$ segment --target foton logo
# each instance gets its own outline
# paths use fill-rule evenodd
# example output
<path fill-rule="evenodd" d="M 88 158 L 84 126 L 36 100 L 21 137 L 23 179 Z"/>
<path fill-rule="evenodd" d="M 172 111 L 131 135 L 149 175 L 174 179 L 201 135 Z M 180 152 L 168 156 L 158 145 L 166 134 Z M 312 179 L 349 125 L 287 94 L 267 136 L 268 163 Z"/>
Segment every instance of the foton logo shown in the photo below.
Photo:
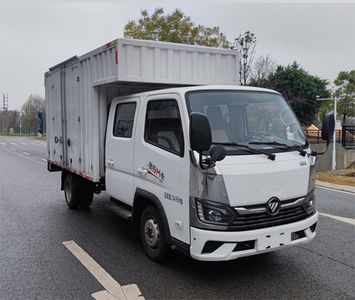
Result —
<path fill-rule="evenodd" d="M 269 199 L 266 205 L 267 210 L 268 214 L 272 216 L 276 215 L 280 211 L 281 205 L 281 204 L 280 200 L 276 197 L 273 197 Z"/>
<path fill-rule="evenodd" d="M 149 174 L 153 176 L 159 180 L 159 181 L 163 183 L 165 178 L 164 172 L 151 162 L 150 161 L 147 165 L 146 169 L 148 173 Z"/>

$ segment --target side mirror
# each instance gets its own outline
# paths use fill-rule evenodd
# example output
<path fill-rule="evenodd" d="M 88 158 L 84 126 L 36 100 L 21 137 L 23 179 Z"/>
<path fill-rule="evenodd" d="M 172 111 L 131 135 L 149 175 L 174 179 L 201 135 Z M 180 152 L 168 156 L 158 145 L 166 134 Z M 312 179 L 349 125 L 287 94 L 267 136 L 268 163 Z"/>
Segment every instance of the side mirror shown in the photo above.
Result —
<path fill-rule="evenodd" d="M 192 113 L 190 117 L 190 141 L 191 149 L 196 151 L 200 153 L 203 151 L 206 151 L 210 149 L 212 140 L 211 134 L 211 130 L 209 122 L 207 116 L 203 114 L 197 113 Z"/>
<path fill-rule="evenodd" d="M 327 141 L 328 145 L 329 144 L 334 132 L 335 126 L 334 115 L 332 112 L 328 112 L 324 117 L 323 119 L 322 128 L 322 139 Z"/>
<path fill-rule="evenodd" d="M 326 113 L 323 119 L 321 136 L 324 141 L 325 139 L 327 143 L 325 148 L 324 150 L 320 152 L 312 151 L 312 155 L 315 156 L 325 154 L 329 146 L 330 142 L 331 139 L 334 133 L 335 125 L 334 114 L 331 112 L 327 112 L 329 113 Z"/>

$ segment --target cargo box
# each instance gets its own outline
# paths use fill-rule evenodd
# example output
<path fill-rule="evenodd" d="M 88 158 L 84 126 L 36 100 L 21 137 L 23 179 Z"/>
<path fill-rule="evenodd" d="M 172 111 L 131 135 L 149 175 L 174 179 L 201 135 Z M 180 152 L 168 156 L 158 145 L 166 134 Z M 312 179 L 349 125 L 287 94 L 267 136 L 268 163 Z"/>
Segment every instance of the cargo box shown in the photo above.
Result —
<path fill-rule="evenodd" d="M 45 76 L 45 92 L 47 109 L 48 161 L 53 164 L 78 174 L 94 182 L 99 182 L 104 175 L 104 153 L 105 131 L 109 104 L 114 97 L 146 91 L 179 86 L 228 84 L 235 85 L 239 83 L 239 61 L 236 51 L 206 47 L 151 41 L 117 39 L 81 56 L 75 56 L 49 69 Z"/>

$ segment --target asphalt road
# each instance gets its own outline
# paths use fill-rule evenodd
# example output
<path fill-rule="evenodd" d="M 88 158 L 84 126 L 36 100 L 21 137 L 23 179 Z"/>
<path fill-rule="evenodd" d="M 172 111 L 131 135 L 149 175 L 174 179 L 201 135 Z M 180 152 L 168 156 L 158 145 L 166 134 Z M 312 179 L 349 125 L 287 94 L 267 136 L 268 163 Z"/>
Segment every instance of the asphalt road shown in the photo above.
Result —
<path fill-rule="evenodd" d="M 63 194 L 60 190 L 60 173 L 49 173 L 46 169 L 46 142 L 37 139 L 0 137 L 0 299 L 93 299 L 90 294 L 103 290 L 101 285 L 63 245 L 63 241 L 73 240 L 81 247 L 117 281 L 122 285 L 137 284 L 145 299 L 245 299 L 249 298 L 272 299 L 355 299 L 355 225 L 321 215 L 317 230 L 317 236 L 311 244 L 288 248 L 277 252 L 221 263 L 208 263 L 195 261 L 175 252 L 170 257 L 166 263 L 158 264 L 149 260 L 143 252 L 138 239 L 134 237 L 131 226 L 105 208 L 105 203 L 109 198 L 106 192 L 96 196 L 91 209 L 84 211 L 73 211 L 68 209 L 65 203 Z M 316 192 L 318 212 L 355 219 L 355 195 L 318 188 Z"/>

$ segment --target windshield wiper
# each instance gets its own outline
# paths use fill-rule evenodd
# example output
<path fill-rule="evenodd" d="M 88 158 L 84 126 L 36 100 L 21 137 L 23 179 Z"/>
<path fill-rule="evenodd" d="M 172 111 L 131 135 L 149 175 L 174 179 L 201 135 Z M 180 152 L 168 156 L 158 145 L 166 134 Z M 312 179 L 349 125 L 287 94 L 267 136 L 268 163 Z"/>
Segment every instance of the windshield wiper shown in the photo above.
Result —
<path fill-rule="evenodd" d="M 268 141 L 262 142 L 254 141 L 256 142 L 250 142 L 247 144 L 260 145 L 272 145 L 286 147 L 287 149 L 294 150 L 298 151 L 301 156 L 302 154 L 303 158 L 307 153 L 301 146 L 296 146 L 298 145 L 291 146 L 284 143 L 280 143 L 275 141 L 267 142 Z"/>
<path fill-rule="evenodd" d="M 274 161 L 276 156 L 274 153 L 269 153 L 265 151 L 258 149 L 252 148 L 245 144 L 240 144 L 232 142 L 212 142 L 212 144 L 226 146 L 230 146 L 238 148 L 240 148 L 240 150 L 250 153 L 257 154 L 263 154 L 267 156 L 270 160 Z"/>

